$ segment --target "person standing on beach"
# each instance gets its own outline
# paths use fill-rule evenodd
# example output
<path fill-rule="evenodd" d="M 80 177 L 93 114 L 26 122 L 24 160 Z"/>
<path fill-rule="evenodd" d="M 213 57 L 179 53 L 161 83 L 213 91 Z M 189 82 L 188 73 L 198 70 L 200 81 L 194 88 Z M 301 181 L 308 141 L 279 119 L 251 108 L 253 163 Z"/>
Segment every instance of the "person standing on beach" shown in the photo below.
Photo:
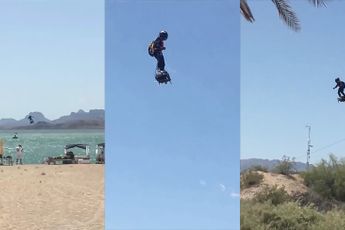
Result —
<path fill-rule="evenodd" d="M 23 155 L 24 151 L 22 145 L 19 144 L 16 148 L 16 164 L 23 164 Z"/>

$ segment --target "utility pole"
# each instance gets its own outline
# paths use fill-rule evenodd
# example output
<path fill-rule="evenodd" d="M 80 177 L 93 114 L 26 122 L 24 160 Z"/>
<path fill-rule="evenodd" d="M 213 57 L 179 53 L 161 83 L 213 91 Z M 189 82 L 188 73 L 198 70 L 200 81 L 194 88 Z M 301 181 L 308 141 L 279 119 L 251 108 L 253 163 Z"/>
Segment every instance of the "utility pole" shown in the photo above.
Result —
<path fill-rule="evenodd" d="M 308 135 L 307 150 L 307 169 L 309 169 L 309 163 L 310 157 L 311 147 L 313 147 L 313 145 L 311 145 L 311 139 L 310 135 L 311 131 L 311 127 L 310 125 L 306 125 L 306 128 L 308 128 Z"/>

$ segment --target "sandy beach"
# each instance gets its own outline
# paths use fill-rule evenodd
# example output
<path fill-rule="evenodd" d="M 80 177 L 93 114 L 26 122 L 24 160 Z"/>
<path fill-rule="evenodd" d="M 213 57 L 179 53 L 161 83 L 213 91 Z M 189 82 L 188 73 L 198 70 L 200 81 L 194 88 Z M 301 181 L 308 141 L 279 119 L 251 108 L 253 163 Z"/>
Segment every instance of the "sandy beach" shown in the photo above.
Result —
<path fill-rule="evenodd" d="M 2 187 L 2 193 L 0 197 L 0 229 L 15 230 L 32 230 L 83 230 L 99 230 L 104 229 L 104 165 L 86 164 L 79 165 L 28 165 L 0 166 L 0 183 Z"/>

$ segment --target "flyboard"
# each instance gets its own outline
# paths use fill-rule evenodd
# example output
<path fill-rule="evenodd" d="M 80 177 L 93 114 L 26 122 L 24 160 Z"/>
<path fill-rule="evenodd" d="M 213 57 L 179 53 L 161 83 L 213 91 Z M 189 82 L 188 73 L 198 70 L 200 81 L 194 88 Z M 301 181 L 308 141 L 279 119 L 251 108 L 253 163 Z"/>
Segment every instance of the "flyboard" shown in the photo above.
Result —
<path fill-rule="evenodd" d="M 155 73 L 155 78 L 159 84 L 164 84 L 162 83 L 167 84 L 169 81 L 171 84 L 171 79 L 169 73 L 165 70 L 161 70 L 157 69 Z"/>

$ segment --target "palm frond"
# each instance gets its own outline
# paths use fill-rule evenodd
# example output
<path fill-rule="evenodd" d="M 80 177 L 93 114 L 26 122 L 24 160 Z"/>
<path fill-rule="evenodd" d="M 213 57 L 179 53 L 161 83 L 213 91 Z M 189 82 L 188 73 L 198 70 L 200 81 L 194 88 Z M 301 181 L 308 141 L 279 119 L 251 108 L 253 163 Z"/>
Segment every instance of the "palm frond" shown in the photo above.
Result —
<path fill-rule="evenodd" d="M 325 0 L 307 0 L 310 2 L 316 7 L 322 6 L 326 7 L 327 6 L 325 2 L 327 1 Z"/>
<path fill-rule="evenodd" d="M 253 22 L 255 20 L 247 3 L 246 0 L 241 0 L 240 3 L 240 8 L 241 12 L 245 19 L 251 22 Z"/>
<path fill-rule="evenodd" d="M 272 1 L 275 5 L 278 11 L 279 15 L 288 26 L 292 29 L 296 31 L 298 31 L 301 29 L 298 18 L 287 2 L 287 0 L 272 0 Z"/>

